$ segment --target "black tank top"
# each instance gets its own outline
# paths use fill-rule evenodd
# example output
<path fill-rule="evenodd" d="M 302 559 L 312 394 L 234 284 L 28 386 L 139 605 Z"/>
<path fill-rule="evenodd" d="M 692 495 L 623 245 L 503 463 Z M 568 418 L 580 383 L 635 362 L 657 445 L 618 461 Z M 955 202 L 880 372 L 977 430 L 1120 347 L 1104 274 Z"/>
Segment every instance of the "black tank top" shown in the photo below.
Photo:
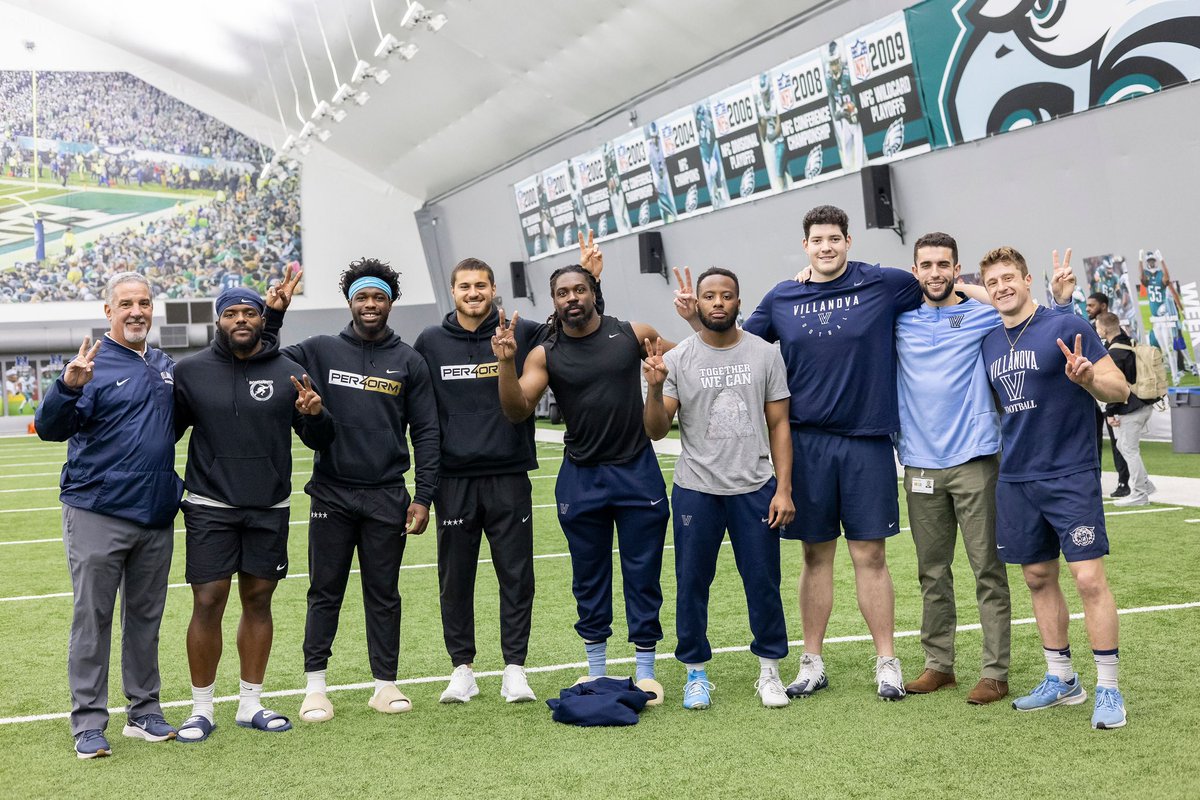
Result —
<path fill-rule="evenodd" d="M 644 431 L 640 345 L 630 323 L 603 315 L 598 330 L 584 337 L 572 337 L 563 332 L 544 343 L 550 385 L 566 423 L 565 448 L 567 457 L 574 463 L 587 466 L 625 463 L 634 459 L 650 442 Z"/>

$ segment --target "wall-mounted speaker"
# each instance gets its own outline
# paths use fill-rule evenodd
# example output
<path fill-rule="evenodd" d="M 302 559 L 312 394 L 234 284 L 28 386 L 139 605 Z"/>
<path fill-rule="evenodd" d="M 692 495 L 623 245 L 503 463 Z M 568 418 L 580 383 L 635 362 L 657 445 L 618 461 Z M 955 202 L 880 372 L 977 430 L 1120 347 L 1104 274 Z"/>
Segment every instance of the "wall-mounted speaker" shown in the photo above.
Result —
<path fill-rule="evenodd" d="M 667 274 L 666 263 L 661 235 L 658 231 L 643 232 L 638 235 L 640 272 L 644 274 L 660 274 L 666 278 Z"/>
<path fill-rule="evenodd" d="M 866 226 L 868 229 L 879 228 L 891 229 L 896 225 L 895 209 L 893 201 L 890 164 L 868 166 L 861 170 L 861 175 Z"/>
<path fill-rule="evenodd" d="M 527 283 L 526 266 L 525 262 L 510 262 L 510 273 L 512 289 L 512 296 L 515 298 L 529 298 L 529 288 Z"/>

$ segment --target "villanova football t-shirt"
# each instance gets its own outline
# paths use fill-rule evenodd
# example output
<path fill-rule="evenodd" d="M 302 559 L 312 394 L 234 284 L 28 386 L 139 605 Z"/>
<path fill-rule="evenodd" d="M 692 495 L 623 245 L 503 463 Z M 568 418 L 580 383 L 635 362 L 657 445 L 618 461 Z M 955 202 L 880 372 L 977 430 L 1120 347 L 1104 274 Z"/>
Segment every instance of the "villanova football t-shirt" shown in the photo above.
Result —
<path fill-rule="evenodd" d="M 998 327 L 983 339 L 983 355 L 989 380 L 996 394 L 1001 412 L 1002 453 L 999 479 L 1011 483 L 1059 477 L 1099 467 L 1096 439 L 1095 401 L 1086 390 L 1069 380 L 1065 374 L 1066 358 L 1056 343 L 1060 337 L 1073 353 L 1076 335 L 1082 335 L 1082 354 L 1095 365 L 1108 354 L 1094 330 L 1082 318 L 1037 307 L 1032 317 L 1011 328 Z"/>
<path fill-rule="evenodd" d="M 778 342 L 787 368 L 791 396 L 789 420 L 793 426 L 810 427 L 845 436 L 887 436 L 899 430 L 896 382 L 895 320 L 900 313 L 917 308 L 923 299 L 919 284 L 910 272 L 852 261 L 841 276 L 827 283 L 784 281 L 770 290 L 745 324 L 743 329 L 772 342 Z"/>

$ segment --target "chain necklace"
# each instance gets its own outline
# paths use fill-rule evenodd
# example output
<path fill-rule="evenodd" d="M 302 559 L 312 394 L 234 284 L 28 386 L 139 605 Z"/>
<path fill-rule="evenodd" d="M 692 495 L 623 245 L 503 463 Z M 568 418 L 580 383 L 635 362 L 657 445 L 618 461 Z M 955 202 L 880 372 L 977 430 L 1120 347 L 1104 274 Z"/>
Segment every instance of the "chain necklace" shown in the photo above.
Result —
<path fill-rule="evenodd" d="M 1009 339 L 1008 329 L 1004 328 L 1005 335 L 1010 345 L 1010 354 L 1014 352 L 1016 345 L 1036 314 L 1037 310 L 1036 307 L 1033 312 L 1019 331 L 1015 340 L 1010 338 Z"/>

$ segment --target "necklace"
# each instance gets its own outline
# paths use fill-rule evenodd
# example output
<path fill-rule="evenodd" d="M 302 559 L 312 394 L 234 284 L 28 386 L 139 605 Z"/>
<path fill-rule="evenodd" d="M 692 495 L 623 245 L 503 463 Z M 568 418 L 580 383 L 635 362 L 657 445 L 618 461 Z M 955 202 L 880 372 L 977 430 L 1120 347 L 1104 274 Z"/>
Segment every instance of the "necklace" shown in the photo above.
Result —
<path fill-rule="evenodd" d="M 1016 339 L 1009 338 L 1008 330 L 1006 327 L 1004 330 L 1006 338 L 1009 342 L 1010 346 L 1010 353 L 1014 352 L 1016 345 L 1036 314 L 1036 307 L 1034 311 L 1029 317 L 1018 333 Z"/>

